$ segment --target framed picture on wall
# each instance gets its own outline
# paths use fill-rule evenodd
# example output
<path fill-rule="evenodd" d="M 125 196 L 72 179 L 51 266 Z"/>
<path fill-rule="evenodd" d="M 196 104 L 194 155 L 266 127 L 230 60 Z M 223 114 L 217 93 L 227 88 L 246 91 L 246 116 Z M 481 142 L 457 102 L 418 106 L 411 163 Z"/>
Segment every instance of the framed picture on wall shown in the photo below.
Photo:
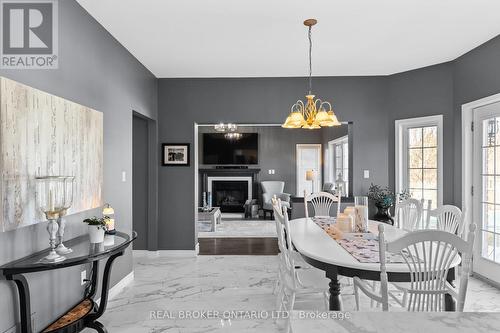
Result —
<path fill-rule="evenodd" d="M 190 143 L 163 143 L 162 146 L 162 166 L 190 166 Z"/>

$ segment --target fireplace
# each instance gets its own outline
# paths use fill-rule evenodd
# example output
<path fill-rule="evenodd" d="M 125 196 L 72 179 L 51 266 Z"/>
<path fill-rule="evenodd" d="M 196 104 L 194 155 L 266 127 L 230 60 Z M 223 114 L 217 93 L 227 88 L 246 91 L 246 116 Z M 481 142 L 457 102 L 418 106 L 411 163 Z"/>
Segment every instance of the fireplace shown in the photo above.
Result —
<path fill-rule="evenodd" d="M 248 183 L 245 181 L 214 181 L 212 184 L 212 205 L 220 208 L 222 212 L 244 212 L 244 205 L 248 197 Z"/>
<path fill-rule="evenodd" d="M 212 193 L 212 206 L 221 208 L 221 212 L 241 213 L 244 212 L 244 205 L 247 199 L 252 198 L 252 177 L 208 177 L 208 191 Z"/>

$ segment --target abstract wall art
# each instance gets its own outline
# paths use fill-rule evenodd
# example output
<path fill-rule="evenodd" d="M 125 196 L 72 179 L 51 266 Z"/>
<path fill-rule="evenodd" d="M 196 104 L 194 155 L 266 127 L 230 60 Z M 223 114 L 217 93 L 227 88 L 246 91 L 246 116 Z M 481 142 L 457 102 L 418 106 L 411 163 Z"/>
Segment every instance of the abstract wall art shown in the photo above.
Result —
<path fill-rule="evenodd" d="M 45 221 L 36 204 L 36 186 L 35 177 L 56 175 L 75 176 L 73 205 L 67 214 L 72 214 L 102 206 L 103 164 L 103 114 L 95 110 L 8 79 L 0 77 L 0 188 L 0 231 L 7 231 Z"/>

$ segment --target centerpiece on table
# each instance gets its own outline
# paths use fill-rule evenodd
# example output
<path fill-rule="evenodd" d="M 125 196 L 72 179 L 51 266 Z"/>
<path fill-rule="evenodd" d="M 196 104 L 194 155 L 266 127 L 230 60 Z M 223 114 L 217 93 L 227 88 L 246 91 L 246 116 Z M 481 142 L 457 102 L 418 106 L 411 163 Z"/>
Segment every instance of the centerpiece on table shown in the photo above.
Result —
<path fill-rule="evenodd" d="M 373 201 L 377 211 L 374 217 L 375 220 L 393 225 L 394 221 L 391 215 L 390 208 L 393 207 L 396 201 L 396 194 L 388 186 L 384 187 L 372 183 L 369 189 L 368 198 Z M 409 198 L 409 193 L 405 190 L 398 194 L 399 200 L 404 200 Z"/>
<path fill-rule="evenodd" d="M 83 222 L 88 224 L 88 231 L 90 243 L 102 243 L 104 240 L 105 231 L 107 230 L 107 226 L 109 218 L 107 217 L 100 218 L 94 217 L 90 218 L 86 218 Z"/>

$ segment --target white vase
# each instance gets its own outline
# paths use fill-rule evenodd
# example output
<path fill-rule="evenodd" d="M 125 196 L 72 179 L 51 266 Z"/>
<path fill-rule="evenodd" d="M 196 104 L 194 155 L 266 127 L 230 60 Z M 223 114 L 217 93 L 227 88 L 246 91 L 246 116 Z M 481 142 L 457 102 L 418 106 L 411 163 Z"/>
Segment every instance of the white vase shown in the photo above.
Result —
<path fill-rule="evenodd" d="M 88 228 L 89 237 L 90 243 L 100 243 L 104 241 L 105 229 L 101 226 L 89 225 Z"/>

